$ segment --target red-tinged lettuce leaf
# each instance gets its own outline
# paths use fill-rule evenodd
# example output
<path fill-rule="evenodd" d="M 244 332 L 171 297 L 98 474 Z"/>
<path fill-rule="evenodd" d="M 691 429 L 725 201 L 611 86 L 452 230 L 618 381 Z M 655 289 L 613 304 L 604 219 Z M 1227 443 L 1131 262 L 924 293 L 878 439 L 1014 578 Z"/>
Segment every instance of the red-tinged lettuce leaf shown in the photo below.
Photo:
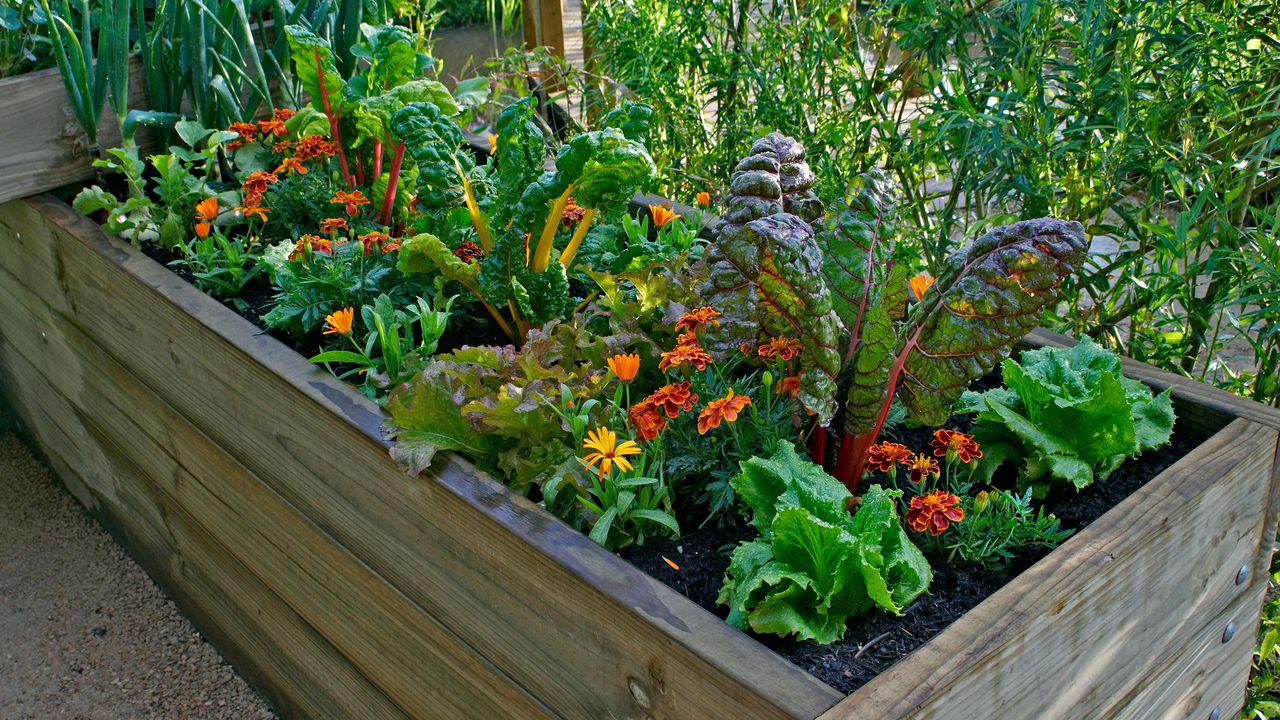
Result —
<path fill-rule="evenodd" d="M 940 425 L 950 416 L 951 407 L 971 381 L 987 373 L 1010 352 L 1013 342 L 1035 327 L 1042 312 L 1058 302 L 1061 279 L 1078 271 L 1086 257 L 1087 241 L 1081 224 L 1043 217 L 996 228 L 974 241 L 970 247 L 948 257 L 938 279 L 908 316 L 908 332 L 913 334 L 902 352 L 907 353 L 899 394 L 914 419 L 929 425 Z"/>
<path fill-rule="evenodd" d="M 385 407 L 389 415 L 389 434 L 395 441 L 391 451 L 393 457 L 411 474 L 415 475 L 429 468 L 440 451 L 458 451 L 482 466 L 492 460 L 498 448 L 494 438 L 478 433 L 469 421 L 464 417 L 447 384 L 435 381 L 435 374 L 441 369 L 433 364 L 416 381 L 402 385 L 393 392 Z"/>
<path fill-rule="evenodd" d="M 742 225 L 724 224 L 719 237 L 705 255 L 707 277 L 700 294 L 706 303 L 727 315 L 720 331 L 707 334 L 709 348 L 723 353 L 734 341 L 755 343 L 773 337 L 795 338 L 804 346 L 799 357 L 799 399 L 804 406 L 819 416 L 820 423 L 828 423 L 835 410 L 836 379 L 840 371 L 843 332 L 831 308 L 831 299 L 821 272 L 822 255 L 814 241 L 812 226 L 794 214 L 778 213 Z"/>

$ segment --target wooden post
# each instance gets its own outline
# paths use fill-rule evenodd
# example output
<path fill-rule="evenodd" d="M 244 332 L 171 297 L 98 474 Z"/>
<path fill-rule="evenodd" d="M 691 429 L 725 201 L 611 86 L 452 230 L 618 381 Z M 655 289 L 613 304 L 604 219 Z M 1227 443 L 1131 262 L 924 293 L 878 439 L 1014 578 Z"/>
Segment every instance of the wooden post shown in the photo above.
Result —
<path fill-rule="evenodd" d="M 563 0 L 524 0 L 522 7 L 524 34 L 526 49 L 532 49 L 539 46 L 548 46 L 554 54 L 565 58 L 564 21 Z"/>

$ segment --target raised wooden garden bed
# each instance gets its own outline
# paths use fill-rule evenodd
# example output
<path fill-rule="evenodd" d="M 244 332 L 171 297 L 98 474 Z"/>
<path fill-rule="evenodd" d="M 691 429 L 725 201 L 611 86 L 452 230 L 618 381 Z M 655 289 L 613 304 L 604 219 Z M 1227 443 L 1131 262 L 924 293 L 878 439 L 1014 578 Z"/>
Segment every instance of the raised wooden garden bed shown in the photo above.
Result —
<path fill-rule="evenodd" d="M 246 677 L 289 717 L 868 718 L 1124 718 L 1233 716 L 1241 704 L 1280 502 L 1277 446 L 1280 412 L 1133 363 L 1130 373 L 1158 387 L 1173 386 L 1181 420 L 1214 433 L 1210 439 L 904 660 L 847 699 L 455 458 L 429 477 L 409 478 L 389 458 L 376 406 L 51 196 L 0 206 L 0 383 L 27 430 L 78 498 L 114 532 Z M 1027 345 L 1058 344 L 1060 337 L 1034 332 Z"/>

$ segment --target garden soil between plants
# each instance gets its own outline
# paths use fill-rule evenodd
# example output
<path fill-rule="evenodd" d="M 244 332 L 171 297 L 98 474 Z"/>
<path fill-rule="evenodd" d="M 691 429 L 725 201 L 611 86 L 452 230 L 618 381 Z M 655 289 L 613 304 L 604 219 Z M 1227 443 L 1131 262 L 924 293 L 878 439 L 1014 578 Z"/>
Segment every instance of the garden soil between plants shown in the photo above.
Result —
<path fill-rule="evenodd" d="M 1007 575 L 994 574 L 975 565 L 927 554 L 935 576 L 927 593 L 908 606 L 901 617 L 876 611 L 851 621 L 844 639 L 830 645 L 773 636 L 750 635 L 792 663 L 844 694 L 850 694 L 933 638 L 1052 550 L 1034 548 L 1018 553 Z M 644 546 L 627 548 L 619 554 L 626 561 L 724 620 L 728 608 L 716 603 L 733 548 L 757 535 L 745 518 L 738 527 L 697 527 L 687 521 L 681 522 L 685 531 L 680 539 L 652 538 Z M 1209 435 L 1177 422 L 1169 445 L 1125 462 L 1106 479 L 1077 492 L 1059 489 L 1046 499 L 1044 509 L 1058 517 L 1064 529 L 1079 531 L 1107 512 L 1203 442 Z M 269 285 L 259 280 L 248 285 L 241 297 L 243 307 L 224 301 L 227 307 L 305 356 L 309 350 L 293 337 L 271 330 L 260 319 L 271 307 L 272 293 Z M 901 428 L 891 438 L 913 447 L 928 447 L 931 429 Z M 150 244 L 143 251 L 190 283 L 190 272 L 169 265 L 178 255 Z M 999 369 L 972 384 L 977 391 L 1001 385 Z M 970 416 L 956 415 L 944 427 L 966 431 L 972 423 Z M 885 481 L 881 473 L 863 480 L 863 487 Z M 461 346 L 445 337 L 441 346 Z M 451 331 L 455 339 L 468 335 Z"/>

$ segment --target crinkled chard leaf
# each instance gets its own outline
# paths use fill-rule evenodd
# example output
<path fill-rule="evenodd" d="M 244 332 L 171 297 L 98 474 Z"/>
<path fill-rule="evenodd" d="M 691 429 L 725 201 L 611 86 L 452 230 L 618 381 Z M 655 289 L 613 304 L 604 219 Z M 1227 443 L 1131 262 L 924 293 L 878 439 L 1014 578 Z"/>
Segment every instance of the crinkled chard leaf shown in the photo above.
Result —
<path fill-rule="evenodd" d="M 496 170 L 491 177 L 495 191 L 495 196 L 501 198 L 520 198 L 525 190 L 542 175 L 547 154 L 546 139 L 541 127 L 534 120 L 536 109 L 535 100 L 531 95 L 509 105 L 498 116 L 495 126 L 498 148 L 495 158 Z M 504 228 L 511 220 L 516 209 L 515 202 L 504 201 L 496 204 L 491 210 L 492 224 L 494 228 Z"/>
<path fill-rule="evenodd" d="M 948 257 L 936 283 L 908 315 L 908 354 L 898 394 L 914 418 L 925 424 L 940 425 L 950 416 L 951 408 L 969 382 L 984 375 L 1008 355 L 1013 343 L 1036 326 L 1042 311 L 1058 302 L 1061 279 L 1078 271 L 1086 256 L 1087 241 L 1080 223 L 1044 218 L 998 227 L 975 240 L 971 246 Z"/>
<path fill-rule="evenodd" d="M 345 101 L 345 83 L 335 64 L 328 42 L 302 25 L 290 25 L 285 28 L 298 80 L 310 97 L 312 106 L 318 110 L 324 111 L 324 99 L 326 95 L 333 113 L 340 113 Z"/>
<path fill-rule="evenodd" d="M 415 162 L 418 170 L 418 206 L 425 209 L 438 209 L 453 206 L 464 201 L 463 178 L 459 171 L 466 172 L 475 167 L 470 153 L 459 151 L 463 141 L 462 131 L 432 102 L 411 102 L 395 112 L 391 120 L 391 130 L 399 140 L 405 144 L 406 152 Z"/>

